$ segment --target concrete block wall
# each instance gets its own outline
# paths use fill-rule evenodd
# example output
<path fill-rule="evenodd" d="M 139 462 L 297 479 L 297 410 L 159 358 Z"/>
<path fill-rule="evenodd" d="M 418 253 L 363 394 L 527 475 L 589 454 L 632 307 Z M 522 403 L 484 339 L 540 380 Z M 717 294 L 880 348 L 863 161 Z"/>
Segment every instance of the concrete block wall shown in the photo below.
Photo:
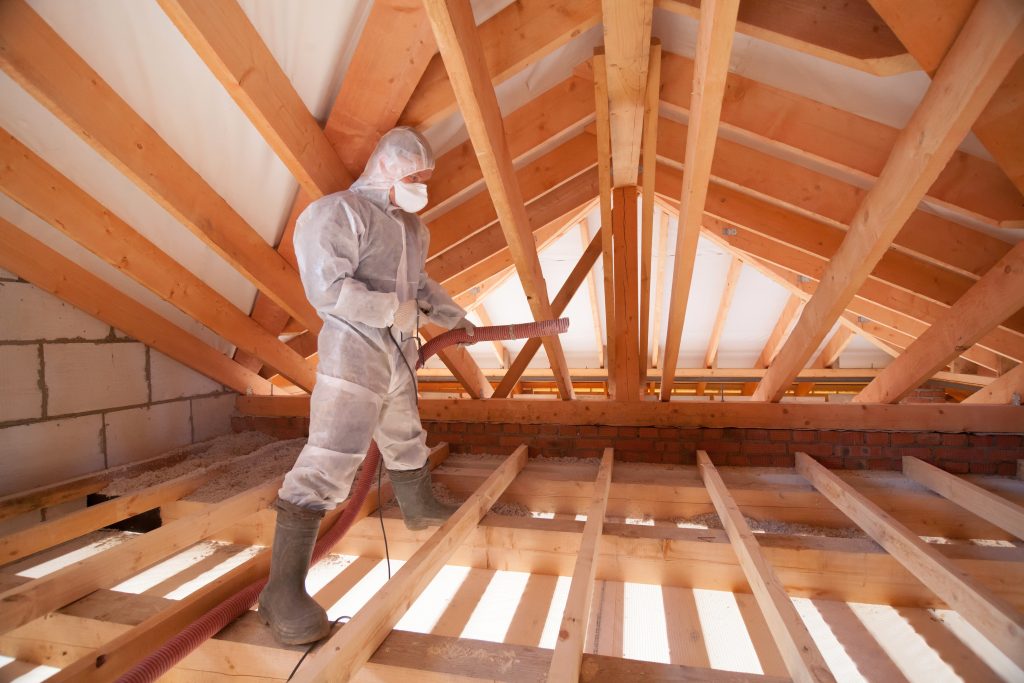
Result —
<path fill-rule="evenodd" d="M 0 269 L 0 472 L 0 496 L 154 456 L 170 449 L 230 432 L 235 393 L 11 274 Z"/>

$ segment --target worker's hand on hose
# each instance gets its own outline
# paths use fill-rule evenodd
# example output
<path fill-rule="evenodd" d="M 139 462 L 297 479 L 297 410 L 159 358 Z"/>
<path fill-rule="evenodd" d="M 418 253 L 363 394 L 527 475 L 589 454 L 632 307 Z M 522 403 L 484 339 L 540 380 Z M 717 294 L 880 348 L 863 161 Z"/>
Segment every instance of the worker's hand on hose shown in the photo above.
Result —
<path fill-rule="evenodd" d="M 467 317 L 462 317 L 452 328 L 453 330 L 464 329 L 469 337 L 473 337 L 475 332 L 475 326 Z M 460 346 L 466 346 L 473 342 L 460 343 Z"/>
<path fill-rule="evenodd" d="M 418 314 L 418 306 L 415 299 L 410 299 L 401 303 L 395 313 L 392 328 L 397 331 L 406 336 L 410 336 L 415 333 L 416 329 Z"/>

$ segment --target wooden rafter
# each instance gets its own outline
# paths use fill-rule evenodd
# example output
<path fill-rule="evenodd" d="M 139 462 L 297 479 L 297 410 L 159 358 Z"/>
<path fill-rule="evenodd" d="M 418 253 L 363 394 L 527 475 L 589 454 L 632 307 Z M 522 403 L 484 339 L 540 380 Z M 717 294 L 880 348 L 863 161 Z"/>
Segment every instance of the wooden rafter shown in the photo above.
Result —
<path fill-rule="evenodd" d="M 791 293 L 758 358 L 754 363 L 754 367 L 761 368 L 768 368 L 787 337 L 787 333 L 794 322 L 803 304 L 803 299 L 795 293 Z M 745 395 L 752 395 L 756 387 L 756 382 L 745 386 L 743 391 Z"/>
<path fill-rule="evenodd" d="M 734 256 L 731 258 L 715 320 L 709 339 L 703 363 L 703 368 L 713 368 L 717 367 L 718 348 L 735 292 L 742 270 L 743 262 Z"/>
<path fill-rule="evenodd" d="M 701 3 L 690 119 L 685 148 L 685 173 L 682 186 L 671 292 L 662 367 L 675 368 L 678 357 L 697 248 L 718 128 L 738 7 L 738 0 L 708 0 Z M 660 390 L 661 401 L 669 401 L 674 381 L 670 378 L 663 378 Z"/>
<path fill-rule="evenodd" d="M 21 0 L 13 0 L 0 5 L 0 67 L 75 132 L 213 250 L 291 314 L 313 329 L 319 329 L 320 319 L 306 299 L 296 271 L 175 152 L 37 13 Z"/>
<path fill-rule="evenodd" d="M 853 332 L 849 327 L 839 325 L 810 366 L 812 368 L 830 368 L 837 362 L 840 355 L 853 338 Z M 796 395 L 808 395 L 813 391 L 814 383 L 799 383 L 796 390 Z"/>
<path fill-rule="evenodd" d="M 530 224 L 520 188 L 513 167 L 494 90 L 484 60 L 480 39 L 470 6 L 459 4 L 448 6 L 438 0 L 426 0 L 425 6 L 471 139 L 476 150 L 484 178 L 534 317 L 538 320 L 550 319 L 552 314 L 537 254 L 531 237 Z M 546 352 L 559 384 L 562 399 L 572 399 L 573 391 L 561 343 L 557 337 L 549 337 L 544 340 Z"/>
<path fill-rule="evenodd" d="M 645 369 L 650 353 L 649 331 L 650 327 L 651 272 L 652 260 L 654 208 L 656 203 L 655 194 L 655 178 L 657 163 L 658 122 L 660 107 L 660 73 L 661 51 L 660 41 L 655 39 L 651 47 L 647 82 L 645 96 L 645 115 L 643 135 L 642 163 L 643 169 L 641 192 L 642 201 L 640 239 L 640 287 L 639 348 L 641 359 L 641 370 Z M 646 378 L 641 377 L 641 383 Z"/>
<path fill-rule="evenodd" d="M 593 87 L 591 80 L 574 74 L 504 117 L 503 122 L 513 161 L 517 162 L 547 144 L 551 139 L 557 139 L 589 122 L 594 116 Z M 467 140 L 439 157 L 430 184 L 430 202 L 423 215 L 428 222 L 441 212 L 448 210 L 449 206 L 482 184 L 483 178 L 471 142 Z"/>
<path fill-rule="evenodd" d="M 698 468 L 711 500 L 750 587 L 788 670 L 795 682 L 836 681 L 810 634 L 775 572 L 763 553 L 745 518 L 705 450 L 696 453 Z"/>
<path fill-rule="evenodd" d="M 593 596 L 595 574 L 613 468 L 613 449 L 605 448 L 594 483 L 593 502 L 588 510 L 586 521 L 580 542 L 580 547 L 559 629 L 559 637 L 555 646 L 547 678 L 552 683 L 579 680 L 581 664 Z"/>
<path fill-rule="evenodd" d="M 296 681 L 349 681 L 367 661 L 409 607 L 450 557 L 476 528 L 482 518 L 527 462 L 528 448 L 523 444 L 517 448 L 460 507 L 419 549 L 381 590 L 362 607 L 344 627 L 331 636 L 318 651 L 296 673 Z"/>
<path fill-rule="evenodd" d="M 795 468 L 835 505 L 923 583 L 1019 666 L 1024 665 L 1024 616 L 1004 599 L 997 596 L 956 567 L 921 538 L 805 453 L 797 453 Z"/>
<path fill-rule="evenodd" d="M 598 163 L 597 169 L 601 226 L 610 228 L 612 224 L 612 167 L 610 121 L 606 58 L 603 47 L 597 47 L 594 53 L 593 61 L 594 73 L 596 148 Z M 614 231 L 606 228 L 602 233 L 602 275 L 606 326 L 605 365 L 609 370 L 608 394 L 611 399 L 617 397 L 616 372 L 618 353 L 617 340 L 613 330 L 616 321 L 614 274 Z"/>
<path fill-rule="evenodd" d="M 970 347 L 991 329 L 1024 306 L 1024 244 L 1018 244 L 942 316 L 924 332 L 866 388 L 854 398 L 854 402 L 897 402 L 960 354 L 962 349 Z"/>
<path fill-rule="evenodd" d="M 201 0 L 160 0 L 160 6 L 185 37 L 282 161 L 296 178 L 308 196 L 315 198 L 346 188 L 352 179 L 314 117 L 308 110 L 243 10 L 234 0 L 212 3 Z"/>
<path fill-rule="evenodd" d="M 304 358 L 262 328 L 206 283 L 173 259 L 19 142 L 5 130 L 0 129 L 0 157 L 4 160 L 0 173 L 0 188 L 10 197 L 111 265 L 227 340 L 270 364 L 307 391 L 312 391 L 316 371 Z"/>
<path fill-rule="evenodd" d="M 662 210 L 659 231 L 657 258 L 657 263 L 654 276 L 656 281 L 651 319 L 650 353 L 649 358 L 651 367 L 659 367 L 660 356 L 659 347 L 661 340 L 661 321 L 665 295 L 666 263 L 668 247 L 669 223 L 669 214 Z"/>
<path fill-rule="evenodd" d="M 1020 403 L 1024 392 L 1024 362 L 1004 374 L 987 386 L 973 394 L 961 402 L 971 404 L 997 404 Z"/>
<path fill-rule="evenodd" d="M 424 19 L 422 3 L 418 0 L 377 0 L 373 4 L 323 131 L 351 177 L 359 175 L 381 135 L 394 126 L 428 63 L 436 51 L 432 34 Z M 313 199 L 301 188 L 294 198 L 277 251 L 294 266 L 295 259 L 292 241 L 297 218 Z M 252 312 L 253 319 L 273 333 L 282 333 L 289 317 L 272 301 L 258 293 Z M 236 358 L 248 367 L 259 368 L 259 362 L 236 352 Z M 386 32 L 392 41 L 382 41 L 377 38 Z"/>
<path fill-rule="evenodd" d="M 899 129 L 733 73 L 728 76 L 721 117 L 722 125 L 742 132 L 743 137 L 756 139 L 759 147 L 778 150 L 781 156 L 797 155 L 816 166 L 829 168 L 838 177 L 858 178 L 868 185 L 876 181 L 899 134 Z M 965 216 L 979 218 L 995 225 L 1020 225 L 1024 218 L 1024 197 L 994 162 L 956 150 L 928 192 L 928 201 Z M 685 115 L 689 111 L 693 64 L 689 58 L 662 51 L 662 105 L 665 110 Z M 833 195 L 834 190 L 817 197 L 805 196 L 808 201 L 817 199 L 826 203 L 843 197 Z M 907 229 L 914 225 L 913 219 L 908 221 Z M 927 236 L 919 241 L 926 247 Z"/>
<path fill-rule="evenodd" d="M 600 311 L 600 301 L 598 296 L 597 277 L 592 267 L 588 272 L 586 277 L 591 313 L 596 348 L 598 355 L 598 367 L 606 367 L 604 335 L 602 325 L 602 319 Z M 581 245 L 585 252 L 591 240 L 588 220 L 584 217 L 580 222 L 580 233 Z"/>
<path fill-rule="evenodd" d="M 887 76 L 914 70 L 915 66 L 900 41 L 865 3 L 854 3 L 831 0 L 824 2 L 809 0 L 791 1 L 781 5 L 770 0 L 749 0 L 741 4 L 737 32 L 879 76 Z M 699 0 L 657 0 L 657 7 L 695 19 L 699 18 Z"/>
<path fill-rule="evenodd" d="M 894 2 L 890 0 L 870 0 L 873 7 L 906 46 L 924 70 L 933 74 L 938 70 L 943 60 L 951 50 L 958 35 L 968 22 L 974 2 L 967 0 L 955 0 L 938 4 L 914 0 L 910 2 Z M 1018 62 L 982 112 L 973 126 L 973 131 L 1016 187 L 1024 194 L 1024 146 L 1020 142 L 1018 123 L 1024 115 L 1024 106 L 1021 101 L 1024 90 L 1024 64 Z"/>
<path fill-rule="evenodd" d="M 546 0 L 521 0 L 502 10 L 479 26 L 480 41 L 482 45 L 482 77 L 496 86 L 568 42 L 574 37 L 596 25 L 600 18 L 599 0 L 583 0 L 563 6 L 556 6 Z M 424 73 L 400 119 L 400 124 L 426 129 L 457 110 L 457 101 L 450 76 L 440 55 L 434 57 Z"/>
<path fill-rule="evenodd" d="M 552 303 L 552 314 L 560 317 L 585 278 L 592 270 L 600 254 L 602 241 L 600 232 L 604 229 L 599 229 L 597 234 L 591 239 L 577 263 L 556 295 Z M 495 390 L 494 396 L 500 398 L 508 397 L 542 344 L 538 338 L 526 340 L 521 350 Z"/>
<path fill-rule="evenodd" d="M 653 20 L 653 0 L 601 0 L 604 37 L 606 80 L 608 92 L 612 171 L 612 188 L 636 186 L 641 152 L 645 113 L 645 94 L 650 60 L 651 32 Z"/>
<path fill-rule="evenodd" d="M 865 197 L 840 248 L 830 262 L 821 286 L 805 308 L 796 328 L 754 394 L 756 400 L 777 401 L 876 265 L 965 135 L 1024 48 L 1017 32 L 1024 18 L 1024 7 L 1010 0 L 981 3 L 948 55 L 919 106 L 898 139 L 878 181 Z"/>
<path fill-rule="evenodd" d="M 200 373 L 240 393 L 272 394 L 272 385 L 257 374 L 239 365 L 199 339 L 167 320 L 25 233 L 5 220 L 0 219 L 0 267 L 16 274 L 40 288 Z"/>

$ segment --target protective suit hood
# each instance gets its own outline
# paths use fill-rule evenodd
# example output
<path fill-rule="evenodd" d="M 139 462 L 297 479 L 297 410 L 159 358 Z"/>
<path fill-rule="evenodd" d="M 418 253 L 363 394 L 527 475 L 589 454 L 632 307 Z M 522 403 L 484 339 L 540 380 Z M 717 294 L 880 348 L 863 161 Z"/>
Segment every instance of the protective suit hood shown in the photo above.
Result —
<path fill-rule="evenodd" d="M 423 136 L 411 127 L 395 127 L 382 136 L 370 157 L 362 174 L 350 188 L 365 194 L 377 203 L 385 206 L 390 203 L 388 195 L 395 182 L 415 173 L 435 169 L 435 159 L 429 144 Z"/>

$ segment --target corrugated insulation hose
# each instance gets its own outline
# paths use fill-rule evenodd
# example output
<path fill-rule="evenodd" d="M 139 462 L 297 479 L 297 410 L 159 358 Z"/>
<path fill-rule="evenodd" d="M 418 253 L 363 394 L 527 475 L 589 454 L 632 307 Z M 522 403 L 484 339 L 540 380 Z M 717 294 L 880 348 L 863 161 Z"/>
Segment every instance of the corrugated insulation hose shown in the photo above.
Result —
<path fill-rule="evenodd" d="M 265 585 L 266 578 L 249 585 L 215 607 L 188 626 L 117 679 L 119 683 L 151 683 L 155 681 L 203 643 L 251 608 Z M 426 360 L 443 349 L 454 344 L 471 344 L 483 341 L 506 340 L 553 336 L 567 331 L 570 319 L 561 319 L 511 325 L 476 327 L 472 335 L 462 329 L 451 330 L 428 341 L 420 348 L 417 368 L 422 367 Z M 376 443 L 372 441 L 352 493 L 343 512 L 330 529 L 321 536 L 315 546 L 311 564 L 317 563 L 342 539 L 355 520 L 372 485 L 381 455 Z"/>

